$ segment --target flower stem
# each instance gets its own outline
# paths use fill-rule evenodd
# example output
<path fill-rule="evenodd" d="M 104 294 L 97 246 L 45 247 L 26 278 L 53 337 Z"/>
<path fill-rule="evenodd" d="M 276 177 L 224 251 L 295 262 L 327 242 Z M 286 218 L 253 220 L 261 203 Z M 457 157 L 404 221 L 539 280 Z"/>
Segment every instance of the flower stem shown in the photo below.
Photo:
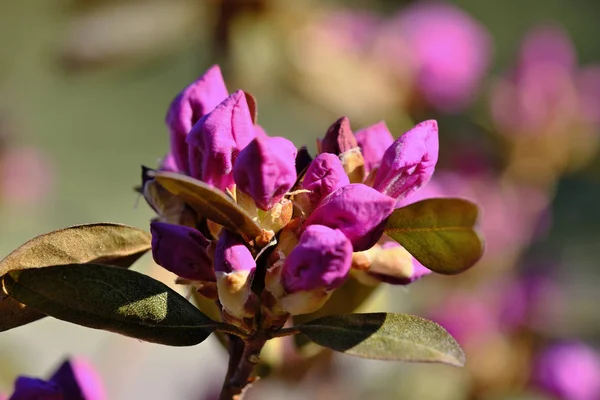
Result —
<path fill-rule="evenodd" d="M 252 382 L 251 375 L 259 361 L 260 353 L 267 339 L 261 336 L 253 336 L 243 340 L 238 337 L 232 336 L 230 348 L 230 359 L 226 376 L 223 385 L 219 399 L 222 400 L 240 400 L 242 392 Z"/>

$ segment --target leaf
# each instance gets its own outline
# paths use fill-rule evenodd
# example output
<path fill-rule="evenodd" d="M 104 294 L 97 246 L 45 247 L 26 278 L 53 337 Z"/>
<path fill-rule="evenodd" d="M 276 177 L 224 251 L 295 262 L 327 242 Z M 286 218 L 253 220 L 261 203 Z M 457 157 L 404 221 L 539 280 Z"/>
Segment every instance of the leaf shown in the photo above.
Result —
<path fill-rule="evenodd" d="M 225 227 L 230 230 L 239 234 L 245 241 L 250 242 L 262 233 L 261 229 L 244 210 L 237 205 L 234 201 L 221 191 L 212 187 L 201 181 L 188 176 L 169 172 L 156 172 L 155 177 L 156 181 L 167 190 L 173 194 L 181 198 L 201 215 Z"/>
<path fill-rule="evenodd" d="M 207 317 L 183 297 L 162 283 L 138 272 L 111 266 L 95 264 L 67 264 L 38 269 L 30 269 L 11 272 L 3 277 L 2 286 L 6 294 L 29 307 L 56 318 L 91 328 L 107 330 L 151 342 L 174 346 L 188 346 L 197 344 L 205 340 L 218 324 Z"/>
<path fill-rule="evenodd" d="M 463 199 L 453 198 L 436 198 L 420 201 L 394 211 L 388 221 L 386 226 L 385 233 L 400 244 L 420 262 L 426 267 L 435 272 L 443 274 L 457 274 L 470 268 L 482 257 L 484 249 L 483 239 L 475 227 L 477 223 L 479 210 L 475 204 Z"/>
<path fill-rule="evenodd" d="M 343 284 L 342 286 L 335 290 L 325 304 L 318 310 L 312 313 L 293 316 L 294 324 L 302 324 L 316 319 L 321 317 L 338 314 L 352 313 L 370 297 L 372 293 L 376 290 L 378 286 L 365 285 L 350 275 Z M 294 342 L 297 348 L 301 348 L 311 342 L 301 335 L 294 335 Z"/>
<path fill-rule="evenodd" d="M 0 278 L 11 271 L 33 268 L 42 268 L 54 265 L 77 263 L 99 263 L 124 267 L 129 267 L 140 257 L 151 248 L 151 235 L 145 231 L 125 225 L 108 223 L 96 223 L 69 227 L 41 235 L 27 242 L 15 250 L 0 262 Z M 46 316 L 0 293 L 0 332 L 20 326 L 37 320 Z"/>
<path fill-rule="evenodd" d="M 317 344 L 347 354 L 372 359 L 414 362 L 436 362 L 459 366 L 464 366 L 465 356 L 461 348 L 451 335 L 440 326 L 432 321 L 411 315 L 391 313 L 368 313 L 366 314 L 347 314 L 324 317 L 296 327 L 301 332 Z"/>

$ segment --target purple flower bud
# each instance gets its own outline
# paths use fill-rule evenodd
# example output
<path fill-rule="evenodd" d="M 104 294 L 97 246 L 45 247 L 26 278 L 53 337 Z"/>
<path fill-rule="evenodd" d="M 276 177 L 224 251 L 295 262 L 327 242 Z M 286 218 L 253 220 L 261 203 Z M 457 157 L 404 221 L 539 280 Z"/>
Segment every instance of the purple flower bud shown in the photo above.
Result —
<path fill-rule="evenodd" d="M 193 228 L 184 226 L 158 222 L 151 223 L 152 243 L 152 252 L 155 262 L 168 270 L 185 279 L 200 281 L 215 281 L 215 276 L 212 266 L 212 262 L 207 252 L 210 241 L 203 236 L 200 232 Z"/>
<path fill-rule="evenodd" d="M 298 245 L 286 258 L 281 277 L 283 286 L 288 294 L 300 291 L 309 291 L 317 288 L 324 287 L 328 290 L 332 290 L 340 286 L 348 275 L 352 260 L 352 244 L 340 230 L 320 225 L 310 225 L 302 234 Z"/>
<path fill-rule="evenodd" d="M 302 183 L 303 188 L 312 192 L 309 195 L 312 204 L 317 204 L 321 199 L 340 188 L 350 184 L 349 178 L 345 172 L 341 162 L 336 155 L 329 153 L 321 153 L 312 161 L 307 170 Z"/>
<path fill-rule="evenodd" d="M 438 129 L 436 120 L 429 120 L 419 124 L 396 140 L 384 153 L 380 167 L 375 178 L 373 187 L 380 192 L 397 199 L 404 198 L 428 182 L 433 174 L 438 157 Z"/>
<path fill-rule="evenodd" d="M 374 168 L 378 167 L 386 150 L 387 150 L 394 141 L 393 137 L 386 126 L 385 122 L 381 121 L 373 125 L 360 130 L 355 133 L 356 138 L 358 145 L 361 149 L 364 160 L 365 173 L 369 173 Z"/>
<path fill-rule="evenodd" d="M 225 311 L 234 317 L 243 319 L 252 316 L 255 310 L 250 304 L 253 300 L 253 295 L 251 289 L 252 280 L 256 267 L 256 263 L 249 249 L 239 237 L 228 231 L 224 230 L 221 234 L 215 250 L 214 265 L 217 278 L 217 286 L 219 299 Z"/>
<path fill-rule="evenodd" d="M 350 184 L 342 187 L 323 199 L 306 221 L 306 226 L 316 224 L 324 225 L 334 229 L 340 229 L 352 243 L 354 251 L 363 251 L 373 246 L 381 236 L 387 219 L 394 209 L 396 200 L 363 184 Z"/>
<path fill-rule="evenodd" d="M 350 127 L 350 123 L 348 118 L 344 116 L 339 119 L 330 126 L 320 145 L 320 153 L 331 153 L 338 155 L 357 147 L 358 145 L 353 133 Z"/>
<path fill-rule="evenodd" d="M 234 167 L 233 174 L 238 188 L 243 192 L 251 196 L 258 207 L 264 210 L 268 210 L 276 203 L 281 200 L 287 191 L 292 187 L 296 180 L 295 159 L 297 151 L 293 143 L 283 137 L 257 137 L 240 152 Z"/>
<path fill-rule="evenodd" d="M 179 168 L 175 159 L 173 152 L 169 152 L 163 159 L 160 164 L 159 170 L 161 171 L 174 172 L 180 172 Z"/>
<path fill-rule="evenodd" d="M 201 119 L 195 124 L 187 137 L 187 143 L 189 147 L 189 172 L 191 176 L 223 190 L 233 185 L 233 165 L 241 149 L 245 148 L 257 135 L 257 130 L 253 124 L 244 91 L 238 90 L 222 102 L 212 111 Z"/>
<path fill-rule="evenodd" d="M 188 150 L 188 146 L 186 142 L 186 138 L 191 129 L 202 117 L 210 112 L 229 95 L 227 91 L 219 66 L 215 65 L 209 69 L 201 77 L 178 94 L 171 104 L 166 117 L 166 122 L 170 131 L 171 151 L 179 171 L 189 173 Z"/>
<path fill-rule="evenodd" d="M 307 146 L 303 146 L 298 149 L 298 151 L 295 162 L 297 176 L 298 175 L 305 170 L 304 169 L 308 167 L 312 161 L 313 159 L 309 153 L 306 147 Z"/>
<path fill-rule="evenodd" d="M 57 384 L 62 390 L 65 400 L 105 400 L 107 397 L 100 377 L 92 366 L 83 359 L 66 360 L 54 374 L 50 380 L 50 382 Z"/>
<path fill-rule="evenodd" d="M 22 376 L 17 379 L 15 383 L 15 389 L 13 394 L 9 400 L 30 400 L 34 399 L 53 400 L 63 400 L 64 398 L 60 387 L 54 383 L 35 378 L 25 377 Z"/>
<path fill-rule="evenodd" d="M 533 379 L 537 386 L 560 399 L 571 400 L 596 400 L 600 398 L 600 356 L 591 348 L 582 343 L 576 342 L 563 342 L 552 346 L 544 351 L 537 359 L 534 366 Z"/>
<path fill-rule="evenodd" d="M 224 230 L 221 235 L 215 249 L 214 264 L 215 272 L 220 272 L 229 273 L 239 271 L 250 271 L 256 269 L 256 263 L 249 249 L 239 237 L 229 231 Z"/>

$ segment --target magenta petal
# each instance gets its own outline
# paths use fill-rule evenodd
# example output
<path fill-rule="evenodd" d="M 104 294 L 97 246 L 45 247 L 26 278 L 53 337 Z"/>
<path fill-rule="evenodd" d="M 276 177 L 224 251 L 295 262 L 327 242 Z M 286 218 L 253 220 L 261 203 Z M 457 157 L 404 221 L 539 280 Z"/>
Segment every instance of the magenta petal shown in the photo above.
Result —
<path fill-rule="evenodd" d="M 30 400 L 34 399 L 47 400 L 63 400 L 67 399 L 63 395 L 60 387 L 54 383 L 39 379 L 21 376 L 16 380 L 14 393 L 9 400 Z"/>
<path fill-rule="evenodd" d="M 211 260 L 207 253 L 207 248 L 210 243 L 200 232 L 193 228 L 184 226 L 158 222 L 151 223 L 152 243 L 152 252 L 155 262 L 170 271 L 183 278 L 192 280 L 205 281 L 215 281 L 215 275 L 212 266 Z"/>
<path fill-rule="evenodd" d="M 385 152 L 379 169 L 376 175 L 373 187 L 380 192 L 397 199 L 404 198 L 428 182 L 433 174 L 438 157 L 438 128 L 436 120 L 429 120 L 419 124 L 396 140 Z"/>
<path fill-rule="evenodd" d="M 233 183 L 233 165 L 240 151 L 248 145 L 257 135 L 257 130 L 253 124 L 244 91 L 238 90 L 219 105 L 211 112 L 202 118 L 192 129 L 187 138 L 189 148 L 190 175 L 222 190 L 231 187 Z"/>
<path fill-rule="evenodd" d="M 320 151 L 323 153 L 332 153 L 338 155 L 357 147 L 357 142 L 351 129 L 349 119 L 346 117 L 341 117 L 329 127 L 327 132 L 321 143 L 321 147 Z"/>
<path fill-rule="evenodd" d="M 332 290 L 340 286 L 348 275 L 352 261 L 352 245 L 343 233 L 339 230 L 320 225 L 310 225 L 302 234 L 298 245 L 286 258 L 281 277 L 283 285 L 287 293 L 294 293 L 300 291 L 308 291 L 322 287 Z"/>
<path fill-rule="evenodd" d="M 228 96 L 227 90 L 219 67 L 216 64 L 209 69 L 197 80 L 180 92 L 172 102 L 169 108 L 166 118 L 166 122 L 170 131 L 171 150 L 173 154 L 175 162 L 179 170 L 185 172 L 189 172 L 188 154 L 188 146 L 186 142 L 186 137 L 195 123 L 212 110 Z"/>
<path fill-rule="evenodd" d="M 294 184 L 296 180 L 295 159 L 297 151 L 293 143 L 283 137 L 258 137 L 240 152 L 234 167 L 234 176 L 237 187 L 242 191 L 252 197 L 258 207 L 264 210 L 270 209 L 273 205 L 281 200 L 285 194 Z"/>
<path fill-rule="evenodd" d="M 374 245 L 382 235 L 386 220 L 391 214 L 394 209 L 396 200 L 363 184 L 350 184 L 342 187 L 325 198 L 321 202 L 306 221 L 306 225 L 318 224 L 341 230 L 352 243 L 354 251 L 365 251 Z"/>
<path fill-rule="evenodd" d="M 82 359 L 69 360 L 64 362 L 59 369 L 55 372 L 50 381 L 58 385 L 62 390 L 64 396 L 64 400 L 104 400 L 107 398 L 101 378 L 92 366 L 87 362 Z"/>
<path fill-rule="evenodd" d="M 306 172 L 302 185 L 304 189 L 311 191 L 310 198 L 312 203 L 317 204 L 323 198 L 338 189 L 351 183 L 337 155 L 329 153 L 321 153 L 311 162 Z"/>
<path fill-rule="evenodd" d="M 360 130 L 355 133 L 356 138 L 358 145 L 361 149 L 365 164 L 365 173 L 367 173 L 380 165 L 383 156 L 385 152 L 395 140 L 384 122 L 382 121 L 373 125 Z"/>
<path fill-rule="evenodd" d="M 237 271 L 253 271 L 256 267 L 256 263 L 249 249 L 239 237 L 229 231 L 224 230 L 221 234 L 215 250 L 214 263 L 215 272 L 222 272 L 229 273 Z"/>

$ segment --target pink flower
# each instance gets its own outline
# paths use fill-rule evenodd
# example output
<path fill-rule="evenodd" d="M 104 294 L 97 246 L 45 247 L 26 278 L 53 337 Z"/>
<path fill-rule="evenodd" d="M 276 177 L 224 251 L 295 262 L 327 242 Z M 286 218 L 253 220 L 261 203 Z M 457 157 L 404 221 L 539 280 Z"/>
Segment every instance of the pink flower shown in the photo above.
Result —
<path fill-rule="evenodd" d="M 333 192 L 342 187 L 350 184 L 349 179 L 343 168 L 342 164 L 337 155 L 327 153 L 321 153 L 311 162 L 307 170 L 302 183 L 303 188 L 312 192 L 308 195 L 314 206 L 322 199 Z"/>
<path fill-rule="evenodd" d="M 438 157 L 438 129 L 436 120 L 429 120 L 419 124 L 396 140 L 384 153 L 381 164 L 374 181 L 373 187 L 380 192 L 397 199 L 403 198 L 427 183 L 433 174 Z"/>
<path fill-rule="evenodd" d="M 264 210 L 268 210 L 276 203 L 280 201 L 296 181 L 295 159 L 297 152 L 296 148 L 292 142 L 282 137 L 268 137 L 258 137 L 248 144 L 240 153 L 235 164 L 233 172 L 234 179 L 240 190 L 252 197 L 258 207 Z"/>
<path fill-rule="evenodd" d="M 233 165 L 240 151 L 248 145 L 257 135 L 250 113 L 244 92 L 239 90 L 228 97 L 213 110 L 201 118 L 193 127 L 186 139 L 189 149 L 189 165 L 190 175 L 222 190 L 230 187 L 234 184 L 233 171 Z"/>
<path fill-rule="evenodd" d="M 186 137 L 196 123 L 205 115 L 212 111 L 216 106 L 227 98 L 228 94 L 219 66 L 215 65 L 210 68 L 198 79 L 177 95 L 170 105 L 166 118 L 166 123 L 170 129 L 171 152 L 172 156 L 179 171 L 186 173 L 190 173 L 190 168 L 188 158 L 188 146 L 186 142 Z"/>

